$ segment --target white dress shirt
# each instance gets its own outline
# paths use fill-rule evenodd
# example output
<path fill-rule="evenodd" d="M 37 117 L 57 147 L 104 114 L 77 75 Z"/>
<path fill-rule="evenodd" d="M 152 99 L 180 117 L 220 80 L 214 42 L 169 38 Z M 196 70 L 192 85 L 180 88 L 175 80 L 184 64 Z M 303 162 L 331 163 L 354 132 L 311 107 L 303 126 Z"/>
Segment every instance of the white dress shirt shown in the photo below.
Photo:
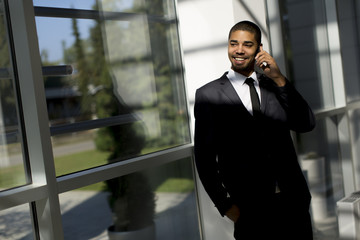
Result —
<path fill-rule="evenodd" d="M 247 77 L 241 74 L 234 71 L 234 70 L 230 69 L 227 75 L 227 76 L 242 102 L 248 111 L 252 114 L 253 114 L 252 106 L 249 87 L 245 82 L 245 81 Z M 261 104 L 261 95 L 260 91 L 259 82 L 256 72 L 253 72 L 249 77 L 253 78 L 254 80 L 254 85 L 259 97 L 260 102 Z"/>

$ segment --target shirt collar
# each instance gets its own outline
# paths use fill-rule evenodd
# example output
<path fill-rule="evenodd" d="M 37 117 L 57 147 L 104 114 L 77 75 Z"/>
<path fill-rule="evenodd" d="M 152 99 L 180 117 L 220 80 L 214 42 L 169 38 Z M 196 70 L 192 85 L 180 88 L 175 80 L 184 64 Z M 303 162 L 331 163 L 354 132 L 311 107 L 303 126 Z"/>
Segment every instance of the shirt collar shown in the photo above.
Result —
<path fill-rule="evenodd" d="M 229 80 L 234 81 L 239 81 L 240 84 L 245 84 L 245 81 L 247 77 L 241 74 L 236 72 L 232 69 L 231 68 L 228 72 L 227 76 Z M 255 81 L 255 85 L 259 85 L 258 73 L 254 71 L 249 77 L 253 78 Z"/>

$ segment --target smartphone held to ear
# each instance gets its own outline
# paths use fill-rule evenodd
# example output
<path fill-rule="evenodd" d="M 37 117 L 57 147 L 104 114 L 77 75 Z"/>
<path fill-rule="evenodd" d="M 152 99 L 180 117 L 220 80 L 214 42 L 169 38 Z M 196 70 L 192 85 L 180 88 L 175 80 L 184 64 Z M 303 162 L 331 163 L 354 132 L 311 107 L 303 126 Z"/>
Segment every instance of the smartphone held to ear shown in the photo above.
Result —
<path fill-rule="evenodd" d="M 262 62 L 262 66 L 260 67 L 266 67 L 268 65 L 267 62 Z M 256 53 L 259 53 L 260 51 L 260 45 L 257 49 Z"/>

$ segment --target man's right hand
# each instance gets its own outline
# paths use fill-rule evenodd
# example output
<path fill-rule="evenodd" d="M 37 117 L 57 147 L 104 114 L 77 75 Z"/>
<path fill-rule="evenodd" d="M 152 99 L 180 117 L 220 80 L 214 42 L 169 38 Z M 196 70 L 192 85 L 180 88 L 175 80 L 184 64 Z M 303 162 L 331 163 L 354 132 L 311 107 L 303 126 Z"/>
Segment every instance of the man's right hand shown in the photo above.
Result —
<path fill-rule="evenodd" d="M 240 215 L 240 211 L 238 206 L 234 204 L 233 204 L 229 210 L 225 213 L 226 216 L 235 223 L 238 219 Z"/>

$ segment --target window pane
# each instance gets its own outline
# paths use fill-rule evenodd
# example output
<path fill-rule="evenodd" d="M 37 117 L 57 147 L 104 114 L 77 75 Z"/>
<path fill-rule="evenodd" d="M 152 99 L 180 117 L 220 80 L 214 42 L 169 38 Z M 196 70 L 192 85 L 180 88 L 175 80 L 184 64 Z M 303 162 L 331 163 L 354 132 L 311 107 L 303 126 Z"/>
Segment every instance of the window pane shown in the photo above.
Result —
<path fill-rule="evenodd" d="M 46 0 L 33 0 L 33 2 L 35 6 L 48 7 L 65 8 L 69 8 L 84 9 L 91 10 L 93 5 L 94 5 L 97 0 L 54 0 L 50 1 Z"/>
<path fill-rule="evenodd" d="M 358 80 L 360 77 L 359 67 L 360 61 L 359 55 L 360 47 L 359 35 L 360 29 L 359 30 L 360 23 L 359 15 L 360 11 L 360 6 L 358 1 L 337 1 L 339 32 L 341 47 L 342 61 L 346 90 L 347 101 L 352 102 L 360 99 L 360 84 Z"/>
<path fill-rule="evenodd" d="M 110 180 L 106 183 L 101 183 L 89 186 L 85 188 L 65 193 L 60 195 L 65 239 L 107 239 L 108 234 L 113 235 L 119 234 L 112 232 L 108 233 L 108 228 L 116 223 L 116 228 L 124 234 L 142 234 L 141 231 L 145 232 L 145 238 L 136 235 L 129 239 L 163 240 L 167 239 L 178 240 L 196 240 L 200 238 L 192 169 L 190 158 L 182 160 Z"/>
<path fill-rule="evenodd" d="M 1 11 L 3 2 L 0 2 L 0 190 L 1 190 L 27 184 L 27 179 L 25 175 L 22 140 L 18 105 L 17 101 L 15 79 L 14 77 L 10 46 L 8 40 L 9 40 L 7 26 L 6 17 L 3 11 Z"/>
<path fill-rule="evenodd" d="M 37 29 L 44 73 L 44 80 L 50 124 L 54 143 L 61 137 L 63 143 L 72 145 L 76 138 L 86 130 L 97 151 L 110 153 L 107 162 L 121 160 L 147 153 L 161 150 L 190 142 L 189 128 L 182 68 L 174 6 L 165 0 L 145 4 L 141 1 L 130 1 L 132 6 L 122 5 L 122 1 L 97 1 L 88 3 L 88 7 L 74 5 L 77 9 L 41 8 L 35 7 Z M 34 2 L 35 6 L 51 6 L 40 0 Z M 132 9 L 138 13 L 129 13 L 123 9 Z M 90 166 L 80 166 L 80 170 Z M 58 146 L 54 145 L 54 153 Z"/>
<path fill-rule="evenodd" d="M 328 42 L 326 15 L 325 8 L 323 0 L 281 0 L 282 18 L 285 29 L 284 29 L 287 59 L 288 65 L 288 73 L 290 80 L 294 82 L 297 88 L 309 103 L 313 109 L 317 110 L 334 106 L 334 101 L 332 85 L 332 80 Z"/>
<path fill-rule="evenodd" d="M 105 0 L 81 0 L 83 1 L 75 0 L 54 0 L 50 1 L 46 0 L 34 0 L 33 2 L 35 6 L 44 7 L 67 8 L 71 8 L 88 10 L 92 10 L 94 5 L 98 2 L 102 7 L 103 11 L 117 12 L 118 11 L 131 13 L 138 12 L 143 12 L 146 8 L 150 14 L 157 15 L 165 15 L 165 11 L 167 11 L 167 8 L 165 4 L 170 4 L 165 1 L 151 1 L 151 2 L 143 0 L 131 0 L 127 1 L 117 0 L 113 0 L 109 1 Z"/>
<path fill-rule="evenodd" d="M 350 120 L 352 128 L 351 127 L 352 132 L 353 142 L 353 147 L 352 151 L 354 162 L 354 170 L 356 178 L 356 183 L 355 187 L 360 185 L 360 180 L 358 176 L 360 176 L 360 168 L 355 166 L 359 166 L 360 162 L 360 109 L 355 110 L 349 112 Z"/>
<path fill-rule="evenodd" d="M 6 210 L 0 211 L 0 239 L 5 240 L 17 240 L 15 239 L 27 240 L 34 239 L 33 234 L 29 206 L 28 204 L 24 204 L 16 207 L 11 208 Z"/>
<path fill-rule="evenodd" d="M 335 236 L 338 236 L 338 230 L 336 214 L 336 202 L 344 197 L 344 190 L 340 156 L 341 156 L 340 150 L 335 143 L 339 142 L 338 129 L 338 123 L 343 116 L 341 115 L 323 119 L 318 121 L 315 130 L 306 134 L 302 134 L 298 136 L 299 157 L 302 168 L 308 182 L 312 196 L 311 209 L 314 225 L 314 233 L 316 233 L 316 239 L 328 240 Z"/>
<path fill-rule="evenodd" d="M 95 139 L 94 140 L 95 133 L 91 131 L 84 131 L 71 134 L 67 134 L 58 136 L 52 138 L 53 150 L 55 164 L 56 168 L 56 172 L 57 176 L 65 175 L 74 172 L 80 171 L 84 169 L 92 168 L 97 166 L 107 164 L 110 153 L 108 152 L 97 151 L 94 143 Z"/>

